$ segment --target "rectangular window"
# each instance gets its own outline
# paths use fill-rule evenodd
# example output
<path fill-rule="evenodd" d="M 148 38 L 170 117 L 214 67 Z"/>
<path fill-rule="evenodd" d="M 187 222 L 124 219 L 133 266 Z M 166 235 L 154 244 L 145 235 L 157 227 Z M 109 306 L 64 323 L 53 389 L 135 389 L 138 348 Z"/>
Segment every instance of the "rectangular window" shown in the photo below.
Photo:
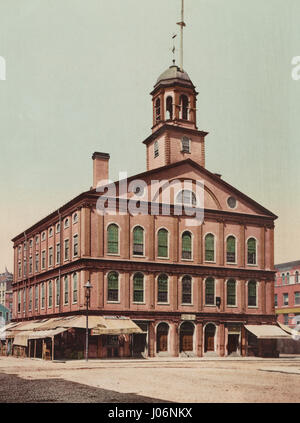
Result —
<path fill-rule="evenodd" d="M 78 256 L 78 235 L 74 235 L 73 240 L 73 256 L 76 257 Z"/>
<path fill-rule="evenodd" d="M 18 306 L 17 310 L 19 314 L 21 310 L 21 292 L 19 289 L 18 294 Z"/>
<path fill-rule="evenodd" d="M 182 281 L 182 304 L 192 304 L 192 282 L 190 277 L 184 277 Z"/>
<path fill-rule="evenodd" d="M 69 259 L 69 241 L 67 238 L 64 242 L 64 259 L 67 260 Z"/>
<path fill-rule="evenodd" d="M 32 274 L 33 269 L 32 256 L 30 256 L 29 259 L 29 274 Z"/>
<path fill-rule="evenodd" d="M 46 252 L 44 249 L 42 252 L 42 262 L 41 266 L 42 264 L 42 269 L 45 269 L 46 265 Z"/>
<path fill-rule="evenodd" d="M 108 301 L 119 301 L 119 278 L 117 273 L 115 272 L 110 272 L 110 273 L 108 276 Z"/>
<path fill-rule="evenodd" d="M 78 296 L 77 291 L 78 290 L 77 283 L 77 273 L 74 273 L 73 278 L 73 303 L 77 303 L 77 294 Z"/>
<path fill-rule="evenodd" d="M 158 303 L 167 303 L 168 301 L 168 280 L 166 277 L 162 277 L 158 279 L 158 297 L 157 299 Z"/>
<path fill-rule="evenodd" d="M 45 307 L 45 284 L 43 281 L 41 289 L 41 308 L 44 309 Z"/>
<path fill-rule="evenodd" d="M 56 280 L 56 306 L 59 306 L 60 304 L 60 280 L 58 277 Z"/>
<path fill-rule="evenodd" d="M 38 308 L 38 304 L 39 288 L 37 284 L 35 287 L 35 310 L 39 309 Z"/>
<path fill-rule="evenodd" d="M 39 270 L 39 253 L 36 253 L 35 260 L 35 272 L 38 272 Z"/>
<path fill-rule="evenodd" d="M 205 304 L 208 305 L 214 305 L 215 303 L 215 287 L 214 280 L 208 280 L 206 281 L 205 290 Z"/>
<path fill-rule="evenodd" d="M 29 290 L 29 311 L 33 310 L 32 309 L 32 287 L 30 287 Z"/>
<path fill-rule="evenodd" d="M 64 304 L 68 304 L 69 300 L 69 285 L 68 278 L 69 277 L 65 276 L 64 281 Z"/>
<path fill-rule="evenodd" d="M 144 300 L 144 278 L 143 274 L 137 274 L 134 276 L 133 283 L 133 302 L 143 302 Z"/>
<path fill-rule="evenodd" d="M 18 265 L 18 277 L 21 278 L 21 263 L 19 260 Z"/>
<path fill-rule="evenodd" d="M 25 313 L 26 309 L 26 290 L 24 287 L 23 292 L 23 313 Z"/>
<path fill-rule="evenodd" d="M 59 243 L 57 244 L 56 245 L 56 264 L 60 264 L 60 243 Z"/>
<path fill-rule="evenodd" d="M 288 305 L 288 293 L 284 293 L 283 296 L 283 305 L 286 306 Z"/>
<path fill-rule="evenodd" d="M 51 308 L 53 303 L 53 290 L 52 281 L 49 281 L 48 288 L 48 307 Z"/>
<path fill-rule="evenodd" d="M 300 303 L 300 292 L 295 292 L 294 296 L 295 294 L 295 305 L 299 305 Z"/>
<path fill-rule="evenodd" d="M 289 315 L 287 314 L 285 314 L 283 315 L 284 319 L 284 324 L 287 325 L 289 324 Z"/>
<path fill-rule="evenodd" d="M 157 140 L 154 144 L 154 158 L 158 157 L 159 155 L 159 146 Z"/>
<path fill-rule="evenodd" d="M 24 265 L 23 269 L 23 273 L 24 277 L 26 277 L 27 265 L 26 259 L 24 259 L 24 261 L 23 265 Z"/>
<path fill-rule="evenodd" d="M 276 293 L 275 295 L 274 300 L 274 304 L 276 308 L 278 305 L 278 297 Z"/>
<path fill-rule="evenodd" d="M 49 247 L 49 256 L 48 258 L 49 262 L 49 266 L 50 268 L 53 264 L 53 247 Z"/>

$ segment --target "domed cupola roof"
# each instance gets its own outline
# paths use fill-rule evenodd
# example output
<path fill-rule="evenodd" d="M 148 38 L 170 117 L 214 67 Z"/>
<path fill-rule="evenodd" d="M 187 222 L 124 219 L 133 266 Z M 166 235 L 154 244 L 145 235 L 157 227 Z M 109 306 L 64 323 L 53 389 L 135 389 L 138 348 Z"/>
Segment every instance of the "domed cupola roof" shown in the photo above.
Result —
<path fill-rule="evenodd" d="M 175 64 L 171 66 L 160 75 L 155 85 L 155 89 L 156 88 L 160 85 L 170 85 L 176 83 L 180 84 L 181 85 L 186 85 L 190 87 L 194 87 L 194 86 L 189 76 L 185 71 L 181 71 L 181 69 Z"/>

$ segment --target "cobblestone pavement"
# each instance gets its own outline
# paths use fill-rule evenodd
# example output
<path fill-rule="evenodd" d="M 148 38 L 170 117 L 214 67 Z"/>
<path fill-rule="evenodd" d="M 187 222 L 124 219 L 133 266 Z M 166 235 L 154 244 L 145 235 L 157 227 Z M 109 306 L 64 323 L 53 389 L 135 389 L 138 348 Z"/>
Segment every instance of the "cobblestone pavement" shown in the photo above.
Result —
<path fill-rule="evenodd" d="M 0 357 L 0 402 L 58 402 L 135 403 L 149 402 L 206 403 L 231 402 L 250 403 L 300 402 L 300 356 L 287 356 L 277 359 L 240 358 L 232 359 L 221 359 L 215 358 L 191 359 L 171 358 L 139 360 L 101 360 L 57 362 L 7 357 Z"/>

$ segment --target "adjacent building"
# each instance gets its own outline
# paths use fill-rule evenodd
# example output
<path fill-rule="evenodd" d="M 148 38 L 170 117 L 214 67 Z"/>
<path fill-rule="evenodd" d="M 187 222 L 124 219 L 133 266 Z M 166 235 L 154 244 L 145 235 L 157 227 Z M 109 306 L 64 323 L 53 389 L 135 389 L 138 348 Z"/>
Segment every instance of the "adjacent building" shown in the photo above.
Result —
<path fill-rule="evenodd" d="M 5 272 L 1 274 L 0 275 L 0 305 L 1 305 L 7 308 L 9 312 L 9 320 L 11 319 L 12 315 L 13 289 L 12 291 L 13 274 L 8 271 L 5 267 Z"/>
<path fill-rule="evenodd" d="M 293 328 L 297 325 L 298 317 L 300 323 L 300 260 L 298 260 L 275 265 L 276 272 L 275 283 L 275 311 L 277 316 L 278 322 L 290 327 Z"/>
<path fill-rule="evenodd" d="M 224 356 L 232 354 L 276 356 L 276 337 L 282 336 L 276 324 L 274 305 L 274 214 L 229 184 L 218 174 L 210 172 L 205 165 L 205 144 L 208 133 L 197 128 L 197 92 L 188 74 L 173 64 L 158 79 L 152 92 L 153 118 L 152 132 L 143 142 L 146 149 L 146 171 L 116 183 L 104 215 L 96 208 L 104 194 L 98 182 L 109 179 L 109 154 L 97 152 L 93 154 L 93 187 L 67 203 L 14 238 L 13 322 L 38 321 L 47 323 L 47 319 L 81 316 L 85 313 L 84 286 L 88 280 L 92 285 L 89 315 L 106 318 L 121 317 L 116 328 L 101 335 L 101 330 L 89 331 L 93 357 L 142 355 L 151 357 L 161 355 L 180 356 L 202 356 L 206 354 Z M 65 340 L 66 348 L 72 349 L 72 341 L 84 348 L 84 337 L 74 327 L 72 334 Z M 202 224 L 192 224 L 189 216 L 204 208 L 204 220 Z M 129 334 L 122 326 L 122 318 L 135 324 L 140 330 Z M 138 212 L 132 213 L 129 206 L 135 199 Z M 203 188 L 202 195 L 195 188 L 200 180 Z M 150 188 L 154 180 L 159 182 L 154 191 Z M 190 181 L 190 189 L 186 188 L 185 181 Z M 58 333 L 55 339 L 66 335 Z M 165 197 L 166 189 L 170 195 Z"/>

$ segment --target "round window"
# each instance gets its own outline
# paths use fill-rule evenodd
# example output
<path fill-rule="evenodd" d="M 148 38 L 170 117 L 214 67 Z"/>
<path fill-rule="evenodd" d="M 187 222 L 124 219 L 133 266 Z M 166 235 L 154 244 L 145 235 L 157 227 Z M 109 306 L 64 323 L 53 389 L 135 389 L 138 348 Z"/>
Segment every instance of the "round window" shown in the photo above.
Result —
<path fill-rule="evenodd" d="M 234 208 L 236 207 L 237 202 L 235 198 L 231 196 L 227 199 L 227 203 L 229 207 L 233 209 Z"/>

